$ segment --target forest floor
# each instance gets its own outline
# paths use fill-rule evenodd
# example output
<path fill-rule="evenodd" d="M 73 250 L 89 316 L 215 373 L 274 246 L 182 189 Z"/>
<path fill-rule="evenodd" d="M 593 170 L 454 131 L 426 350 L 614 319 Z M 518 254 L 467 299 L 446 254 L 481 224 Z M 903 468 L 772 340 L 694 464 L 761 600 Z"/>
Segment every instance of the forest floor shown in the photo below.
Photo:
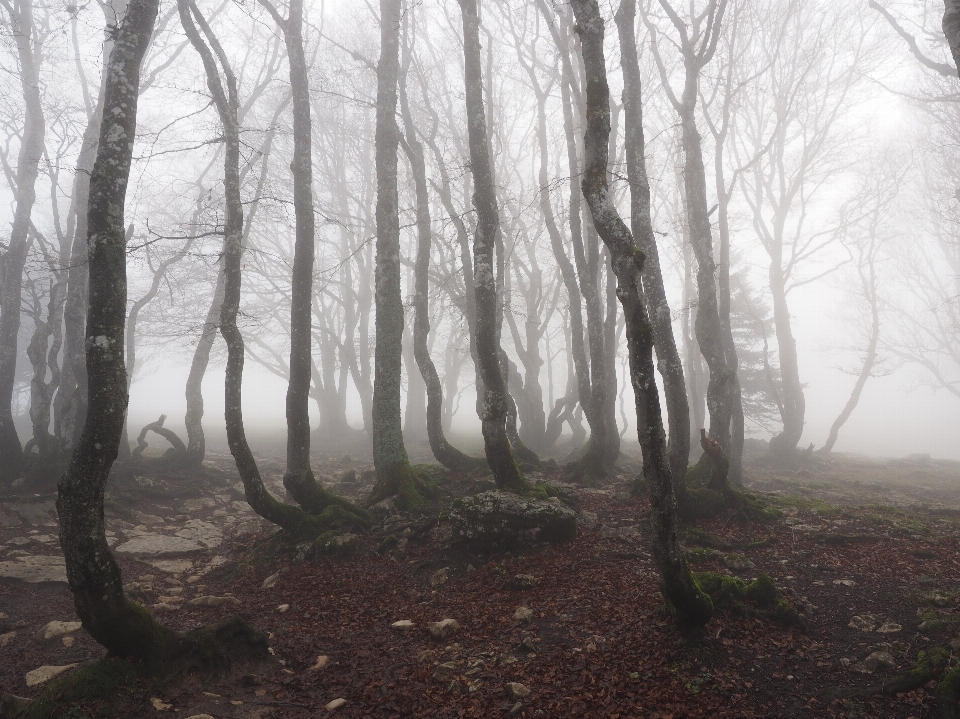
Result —
<path fill-rule="evenodd" d="M 804 627 L 783 628 L 744 614 L 719 613 L 700 636 L 681 636 L 665 611 L 647 538 L 648 501 L 628 495 L 637 465 L 627 460 L 620 480 L 605 487 L 578 490 L 580 524 L 575 541 L 519 554 L 479 556 L 451 544 L 442 524 L 417 538 L 410 518 L 390 516 L 357 540 L 356 552 L 342 558 L 296 561 L 295 549 L 266 540 L 272 530 L 249 511 L 228 455 L 212 455 L 202 479 L 143 467 L 136 478 L 108 489 L 107 527 L 126 581 L 168 626 L 182 631 L 237 615 L 268 635 L 275 661 L 217 678 L 188 678 L 161 686 L 144 684 L 116 698 L 100 715 L 122 717 L 298 718 L 303 717 L 722 717 L 928 717 L 934 712 L 932 686 L 896 696 L 869 694 L 886 676 L 909 669 L 923 648 L 949 645 L 960 656 L 960 463 L 920 457 L 884 460 L 839 455 L 815 456 L 787 469 L 758 456 L 747 459 L 747 486 L 783 513 L 764 524 L 728 512 L 687 529 L 683 537 L 695 570 L 729 573 L 745 579 L 767 572 L 802 615 Z M 64 667 L 100 659 L 104 651 L 80 629 L 42 640 L 37 633 L 51 621 L 76 621 L 71 595 L 63 579 L 52 496 L 0 497 L 0 576 L 0 647 L 0 692 L 36 697 L 45 686 L 26 687 L 26 674 L 42 666 Z M 318 455 L 314 468 L 331 477 L 355 468 L 360 481 L 332 488 L 357 499 L 370 489 L 363 479 L 368 462 L 346 456 Z M 448 498 L 484 488 L 488 480 L 458 477 L 445 481 Z M 264 456 L 260 464 L 267 483 L 281 496 L 282 460 Z M 448 618 L 457 620 L 460 631 L 441 642 L 432 639 L 425 625 Z M 193 606 L 190 601 L 200 596 L 228 597 L 220 606 Z M 60 714 L 75 718 L 98 715 L 90 704 Z M 872 673 L 863 660 L 878 651 L 888 655 Z M 531 575 L 533 586 L 512 590 L 516 575 Z M 523 700 L 510 696 L 510 682 L 531 690 Z M 399 619 L 414 623 L 406 632 L 390 628 Z M 342 697 L 346 704 L 330 713 L 327 704 Z M 273 587 L 263 582 L 279 572 Z M 560 481 L 557 470 L 543 478 Z"/>

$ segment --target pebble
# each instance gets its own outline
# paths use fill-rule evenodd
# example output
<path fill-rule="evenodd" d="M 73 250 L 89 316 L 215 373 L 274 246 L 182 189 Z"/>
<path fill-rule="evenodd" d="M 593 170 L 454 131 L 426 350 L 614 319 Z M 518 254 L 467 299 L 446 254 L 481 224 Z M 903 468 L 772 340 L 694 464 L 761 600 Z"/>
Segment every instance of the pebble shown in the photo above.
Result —
<path fill-rule="evenodd" d="M 447 618 L 437 622 L 432 622 L 428 624 L 428 631 L 434 639 L 444 639 L 456 633 L 460 627 L 459 623 L 455 619 Z"/>
<path fill-rule="evenodd" d="M 519 621 L 528 621 L 532 618 L 533 614 L 533 610 L 528 607 L 521 606 L 517 608 L 513 615 L 513 619 Z"/>
<path fill-rule="evenodd" d="M 531 689 L 522 683 L 510 682 L 505 685 L 505 690 L 509 698 L 514 701 L 521 701 L 527 698 L 531 693 Z"/>
<path fill-rule="evenodd" d="M 325 705 L 325 709 L 330 712 L 332 712 L 346 705 L 346 700 L 342 698 L 337 698 Z"/>
<path fill-rule="evenodd" d="M 415 628 L 415 624 L 410 620 L 398 620 L 400 621 L 393 622 L 390 626 L 392 630 L 399 631 L 406 631 Z"/>

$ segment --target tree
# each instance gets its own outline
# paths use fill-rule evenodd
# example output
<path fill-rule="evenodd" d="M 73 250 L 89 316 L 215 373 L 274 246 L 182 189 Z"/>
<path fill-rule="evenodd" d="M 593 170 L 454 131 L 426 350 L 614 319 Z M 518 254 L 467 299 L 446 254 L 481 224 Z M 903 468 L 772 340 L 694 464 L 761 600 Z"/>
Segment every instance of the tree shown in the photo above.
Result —
<path fill-rule="evenodd" d="M 678 623 L 694 629 L 707 623 L 714 612 L 711 600 L 698 586 L 691 573 L 677 535 L 678 520 L 666 440 L 661 415 L 659 395 L 654 376 L 653 350 L 654 342 L 643 287 L 643 265 L 645 257 L 621 218 L 611 197 L 607 177 L 608 146 L 610 130 L 610 103 L 603 46 L 604 24 L 596 0 L 573 0 L 586 78 L 587 97 L 584 142 L 584 174 L 581 183 L 597 231 L 609 250 L 618 284 L 617 295 L 625 316 L 631 380 L 636 402 L 638 436 L 643 453 L 644 476 L 649 483 L 653 510 L 651 517 L 654 553 L 661 575 L 664 595 L 676 611 Z M 628 171 L 632 176 L 632 183 L 640 184 L 638 165 L 631 160 Z"/>
<path fill-rule="evenodd" d="M 477 217 L 473 248 L 473 278 L 476 314 L 475 336 L 478 385 L 482 385 L 483 396 L 478 403 L 487 460 L 499 488 L 519 492 L 528 492 L 531 486 L 522 476 L 514 458 L 506 426 L 509 399 L 501 361 L 498 314 L 501 310 L 498 298 L 494 253 L 497 235 L 500 231 L 499 209 L 493 184 L 484 107 L 479 34 L 479 20 L 476 0 L 459 0 L 462 18 L 466 113 L 471 169 L 474 185 L 473 199 Z"/>
<path fill-rule="evenodd" d="M 23 463 L 22 448 L 13 420 L 12 406 L 17 360 L 18 337 L 20 326 L 23 273 L 28 251 L 31 228 L 31 216 L 36 197 L 36 184 L 39 173 L 39 165 L 44 149 L 45 121 L 41 101 L 39 68 L 42 55 L 43 41 L 36 35 L 32 0 L 3 0 L 1 4 L 8 14 L 20 67 L 20 82 L 25 112 L 16 173 L 16 206 L 9 241 L 0 261 L 0 478 L 13 479 L 19 472 Z"/>
<path fill-rule="evenodd" d="M 697 126 L 696 113 L 701 72 L 711 61 L 715 53 L 728 0 L 710 0 L 700 13 L 691 6 L 690 28 L 667 0 L 660 0 L 660 4 L 679 37 L 678 45 L 682 56 L 684 80 L 682 93 L 678 96 L 672 88 L 662 53 L 659 32 L 648 11 L 643 8 L 642 15 L 651 36 L 651 45 L 665 91 L 680 120 L 682 149 L 684 158 L 683 179 L 688 230 L 698 268 L 697 275 L 698 302 L 695 325 L 695 332 L 700 351 L 706 361 L 710 375 L 707 390 L 707 407 L 710 419 L 709 434 L 728 452 L 731 445 L 731 424 L 735 399 L 735 370 L 728 356 L 721 319 L 707 191 L 702 142 Z"/>

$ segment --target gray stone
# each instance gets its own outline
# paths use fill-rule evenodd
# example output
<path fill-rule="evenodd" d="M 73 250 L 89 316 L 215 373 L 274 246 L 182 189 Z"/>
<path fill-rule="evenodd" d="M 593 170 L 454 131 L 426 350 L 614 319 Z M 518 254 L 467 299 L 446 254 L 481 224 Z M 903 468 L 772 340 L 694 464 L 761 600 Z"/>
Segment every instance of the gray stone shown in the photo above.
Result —
<path fill-rule="evenodd" d="M 40 629 L 35 636 L 36 642 L 47 642 L 60 637 L 66 636 L 75 632 L 82 628 L 81 622 L 67 622 L 53 620 Z"/>
<path fill-rule="evenodd" d="M 864 663 L 868 670 L 872 672 L 877 671 L 889 671 L 896 668 L 896 662 L 894 658 L 889 652 L 880 650 L 872 653 L 864 659 Z"/>
<path fill-rule="evenodd" d="M 180 574 L 193 568 L 193 562 L 189 559 L 160 559 L 158 560 L 143 560 L 149 565 L 165 573 L 172 574 Z"/>
<path fill-rule="evenodd" d="M 442 683 L 447 682 L 453 675 L 456 670 L 456 665 L 452 662 L 445 662 L 447 663 L 442 663 L 437 666 L 432 676 L 432 680 Z"/>
<path fill-rule="evenodd" d="M 142 534 L 118 546 L 115 551 L 139 559 L 171 559 L 182 558 L 202 554 L 205 550 L 204 546 L 190 539 L 180 537 L 151 534 Z"/>
<path fill-rule="evenodd" d="M 598 517 L 596 513 L 584 510 L 579 513 L 578 518 L 585 528 L 590 529 L 595 529 L 598 525 Z"/>
<path fill-rule="evenodd" d="M 25 679 L 27 687 L 32 687 L 47 682 L 52 678 L 79 665 L 75 663 L 71 664 L 59 666 L 47 665 L 38 668 L 27 673 Z"/>
<path fill-rule="evenodd" d="M 729 554 L 724 557 L 724 564 L 730 569 L 734 571 L 746 571 L 756 569 L 755 564 L 746 557 L 739 554 Z"/>
<path fill-rule="evenodd" d="M 187 521 L 183 527 L 175 532 L 175 536 L 196 542 L 209 549 L 217 548 L 223 541 L 223 534 L 216 526 L 208 522 L 193 519 Z"/>
<path fill-rule="evenodd" d="M 332 712 L 346 705 L 346 700 L 342 698 L 338 698 L 331 701 L 325 705 L 325 709 L 329 712 Z"/>
<path fill-rule="evenodd" d="M 52 582 L 67 582 L 65 566 L 65 561 L 62 556 L 43 556 L 27 555 L 17 557 L 17 561 L 10 561 L 0 562 L 0 577 L 18 579 L 29 583 Z"/>
<path fill-rule="evenodd" d="M 533 610 L 528 607 L 518 607 L 515 612 L 513 616 L 513 620 L 524 621 L 528 621 L 532 618 L 533 614 Z"/>
<path fill-rule="evenodd" d="M 852 617 L 848 625 L 848 627 L 864 632 L 872 632 L 877 627 L 878 619 L 872 615 L 857 615 Z"/>
<path fill-rule="evenodd" d="M 428 631 L 434 639 L 445 639 L 454 634 L 459 630 L 460 626 L 456 620 L 451 618 L 447 618 L 437 622 L 432 622 L 428 624 Z"/>
<path fill-rule="evenodd" d="M 12 516 L 6 514 L 0 513 L 0 528 L 7 529 L 14 528 L 18 528 L 21 526 L 21 522 L 18 517 Z"/>
<path fill-rule="evenodd" d="M 574 539 L 576 532 L 576 515 L 572 510 L 557 503 L 537 499 L 520 497 L 506 492 L 491 490 L 474 496 L 455 500 L 448 516 L 455 540 L 485 548 L 505 548 L 545 542 L 554 543 Z"/>
<path fill-rule="evenodd" d="M 398 620 L 400 621 L 393 622 L 390 626 L 392 630 L 399 631 L 407 631 L 415 628 L 415 624 L 410 620 Z"/>
<path fill-rule="evenodd" d="M 56 516 L 56 510 L 54 502 L 51 500 L 40 502 L 31 502 L 20 504 L 11 505 L 10 509 L 14 511 L 22 520 L 32 525 L 45 525 L 55 522 Z"/>
<path fill-rule="evenodd" d="M 439 570 L 432 575 L 430 579 L 430 585 L 435 587 L 444 584 L 448 579 L 448 568 L 444 568 Z"/>
<path fill-rule="evenodd" d="M 898 633 L 898 632 L 902 631 L 902 626 L 898 624 L 891 621 L 885 621 L 880 627 L 876 629 L 877 633 L 884 634 Z"/>
<path fill-rule="evenodd" d="M 237 598 L 233 597 L 200 596 L 189 601 L 188 604 L 193 607 L 217 607 L 226 605 L 235 606 L 239 606 L 241 602 Z"/>
<path fill-rule="evenodd" d="M 211 509 L 217 507 L 217 502 L 215 499 L 208 497 L 203 497 L 199 498 L 189 499 L 183 502 L 183 508 L 186 513 L 190 514 L 207 509 Z"/>
<path fill-rule="evenodd" d="M 531 693 L 531 689 L 522 683 L 510 682 L 505 685 L 505 690 L 509 698 L 514 701 L 522 701 L 528 697 Z"/>
<path fill-rule="evenodd" d="M 261 522 L 257 519 L 249 519 L 237 523 L 233 530 L 233 534 L 240 536 L 251 535 L 259 533 L 261 530 Z"/>

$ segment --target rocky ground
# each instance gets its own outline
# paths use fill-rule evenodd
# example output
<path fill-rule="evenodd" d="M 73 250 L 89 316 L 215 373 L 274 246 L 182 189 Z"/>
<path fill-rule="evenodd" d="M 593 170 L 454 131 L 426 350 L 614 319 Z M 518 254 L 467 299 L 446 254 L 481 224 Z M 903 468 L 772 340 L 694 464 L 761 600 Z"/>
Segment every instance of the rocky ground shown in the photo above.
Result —
<path fill-rule="evenodd" d="M 818 456 L 785 470 L 757 457 L 748 463 L 749 485 L 782 511 L 782 518 L 759 524 L 731 511 L 687 529 L 683 538 L 695 568 L 749 579 L 766 572 L 801 613 L 802 626 L 783 628 L 746 613 L 722 613 L 696 638 L 678 635 L 663 607 L 646 537 L 648 502 L 628 496 L 635 465 L 625 466 L 621 481 L 602 488 L 572 489 L 578 500 L 576 539 L 525 553 L 477 554 L 456 543 L 449 523 L 386 513 L 366 535 L 347 539 L 342 556 L 317 558 L 271 539 L 272 528 L 249 511 L 228 455 L 212 455 L 203 476 L 183 476 L 149 465 L 108 489 L 107 531 L 131 595 L 149 606 L 160 620 L 181 631 L 238 615 L 269 635 L 275 661 L 218 678 L 188 678 L 173 684 L 140 686 L 102 711 L 108 716 L 252 717 L 492 717 L 930 717 L 933 686 L 892 697 L 869 693 L 887 677 L 910 668 L 922 649 L 941 644 L 960 656 L 960 562 L 956 532 L 960 516 L 960 464 L 919 457 L 888 461 Z M 4 693 L 36 697 L 51 677 L 104 655 L 77 623 L 59 552 L 53 496 L 18 496 L 0 499 L 0 686 Z M 331 477 L 356 470 L 331 488 L 358 499 L 369 490 L 369 464 L 349 457 L 322 456 L 314 466 Z M 489 479 L 453 476 L 444 482 L 448 497 L 489 489 Z M 266 480 L 279 496 L 282 462 L 275 458 L 260 462 Z M 98 706 L 84 705 L 62 716 L 97 716 Z"/>

